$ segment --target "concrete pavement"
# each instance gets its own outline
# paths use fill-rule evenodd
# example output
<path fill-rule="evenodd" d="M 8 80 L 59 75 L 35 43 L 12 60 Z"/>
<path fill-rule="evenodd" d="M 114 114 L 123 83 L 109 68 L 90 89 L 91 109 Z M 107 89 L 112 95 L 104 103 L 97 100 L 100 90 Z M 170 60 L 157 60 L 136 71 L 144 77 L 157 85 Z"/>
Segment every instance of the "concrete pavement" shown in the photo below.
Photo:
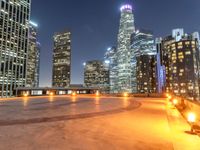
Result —
<path fill-rule="evenodd" d="M 67 97 L 41 98 L 30 98 L 7 101 L 1 101 L 0 108 L 0 149 L 13 150 L 13 149 L 26 150 L 69 150 L 73 149 L 78 150 L 103 150 L 158 150 L 200 150 L 200 137 L 185 133 L 191 128 L 187 123 L 177 111 L 177 110 L 167 107 L 165 99 L 128 98 L 105 98 L 83 97 L 75 97 L 77 98 Z M 37 123 L 36 119 L 41 119 L 41 121 Z M 55 117 L 60 119 L 51 119 Z"/>

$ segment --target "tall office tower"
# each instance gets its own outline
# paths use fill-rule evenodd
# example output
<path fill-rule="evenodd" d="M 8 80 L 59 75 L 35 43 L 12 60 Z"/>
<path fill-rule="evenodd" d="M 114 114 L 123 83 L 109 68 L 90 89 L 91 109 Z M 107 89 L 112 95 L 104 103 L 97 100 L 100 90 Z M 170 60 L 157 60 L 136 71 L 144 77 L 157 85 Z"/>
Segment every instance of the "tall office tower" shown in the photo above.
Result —
<path fill-rule="evenodd" d="M 89 61 L 84 64 L 84 80 L 85 86 L 90 87 L 95 87 L 100 88 L 102 92 L 107 93 L 109 93 L 109 68 L 108 64 L 104 63 L 103 61 L 95 60 L 93 61 Z"/>
<path fill-rule="evenodd" d="M 184 34 L 184 30 L 182 29 L 176 29 L 172 31 L 172 35 L 167 37 L 163 39 L 161 49 L 161 59 L 162 65 L 166 66 L 165 67 L 166 75 L 166 91 L 169 92 L 176 94 L 174 95 L 183 96 L 192 99 L 198 99 L 199 97 L 199 68 L 200 64 L 199 51 L 199 45 L 197 37 L 194 36 L 194 34 L 188 35 L 189 34 Z"/>
<path fill-rule="evenodd" d="M 131 62 L 130 64 L 131 58 L 131 53 L 130 49 L 131 41 L 131 35 L 135 32 L 134 19 L 133 10 L 131 5 L 123 5 L 121 8 L 121 16 L 119 30 L 118 36 L 117 55 L 117 61 L 118 67 L 117 65 L 118 70 L 117 81 L 117 85 L 114 85 L 117 87 L 118 93 L 126 92 L 131 93 L 132 93 L 131 80 L 131 75 L 132 77 L 131 70 Z"/>
<path fill-rule="evenodd" d="M 19 1 L 13 0 L 1 0 L 0 3 L 0 10 L 1 8 L 0 15 L 0 97 L 10 97 L 14 95 L 14 89 L 18 87 L 24 87 L 26 83 L 26 66 L 27 62 L 28 44 L 29 23 L 30 17 L 30 10 L 31 0 L 17 0 Z"/>
<path fill-rule="evenodd" d="M 110 80 L 109 78 L 110 82 L 109 84 L 110 88 L 110 93 L 117 93 L 118 91 L 116 86 L 114 85 L 117 85 L 117 53 L 116 55 L 117 50 L 116 47 L 110 47 L 112 48 L 108 48 L 107 52 L 106 50 L 105 59 L 105 63 L 106 61 L 109 65 L 109 76 Z"/>
<path fill-rule="evenodd" d="M 35 23 L 30 21 L 29 28 L 29 43 L 28 47 L 29 47 L 27 63 L 27 75 L 26 86 L 29 87 L 38 87 L 39 85 L 39 72 L 40 54 L 40 44 L 37 40 L 37 29 L 38 25 Z"/>
<path fill-rule="evenodd" d="M 64 32 L 56 33 L 54 36 L 54 42 L 53 59 L 53 69 L 52 86 L 55 87 L 69 87 L 70 85 L 71 66 L 71 33 L 70 31 L 66 31 Z"/>
<path fill-rule="evenodd" d="M 137 30 L 136 32 L 132 34 L 131 39 L 131 59 L 132 77 L 132 81 L 131 79 L 132 87 L 132 91 L 133 93 L 137 92 L 137 86 L 136 69 L 136 62 L 137 64 L 136 58 L 142 55 L 155 55 L 156 53 L 156 49 L 153 34 L 151 31 L 143 30 Z"/>
<path fill-rule="evenodd" d="M 156 62 L 157 64 L 156 59 L 157 61 L 156 55 L 141 55 L 136 58 L 137 60 L 136 74 L 137 82 L 137 93 L 155 93 L 157 92 L 156 79 L 156 67 L 157 69 Z"/>
<path fill-rule="evenodd" d="M 157 72 L 156 76 L 157 82 L 157 92 L 161 94 L 162 93 L 166 90 L 164 90 L 165 88 L 165 83 L 166 79 L 165 72 L 165 68 L 162 64 L 161 59 L 162 43 L 161 45 L 162 41 L 162 38 L 156 38 L 155 43 L 156 41 L 156 47 L 157 51 L 156 55 L 157 61 L 156 59 L 157 63 L 157 70 L 156 68 Z"/>

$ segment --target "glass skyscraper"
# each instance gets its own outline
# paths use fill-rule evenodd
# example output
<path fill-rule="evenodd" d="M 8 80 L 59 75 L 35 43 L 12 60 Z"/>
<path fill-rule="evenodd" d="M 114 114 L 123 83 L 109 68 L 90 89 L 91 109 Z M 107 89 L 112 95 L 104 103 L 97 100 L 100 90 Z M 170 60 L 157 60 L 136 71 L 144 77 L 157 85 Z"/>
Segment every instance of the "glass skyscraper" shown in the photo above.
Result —
<path fill-rule="evenodd" d="M 85 63 L 84 64 L 84 83 L 86 87 L 89 87 L 98 88 L 104 93 L 109 93 L 109 67 L 108 63 L 102 62 L 104 61 L 96 60 L 91 60 L 93 61 L 88 61 Z"/>
<path fill-rule="evenodd" d="M 37 40 L 37 29 L 38 25 L 33 22 L 30 21 L 29 28 L 29 46 L 28 44 L 29 50 L 28 54 L 27 69 L 27 74 L 26 87 L 38 87 L 39 85 L 39 71 L 40 55 L 40 44 Z"/>
<path fill-rule="evenodd" d="M 131 80 L 132 88 L 132 93 L 136 93 L 137 91 L 137 85 L 136 70 L 137 60 L 136 58 L 141 56 L 144 55 L 155 55 L 156 53 L 156 49 L 154 40 L 153 35 L 154 34 L 150 31 L 142 29 L 143 30 L 138 30 L 134 33 L 131 36 L 131 64 L 132 76 Z"/>
<path fill-rule="evenodd" d="M 14 90 L 18 87 L 24 87 L 26 84 L 26 70 L 27 64 L 28 44 L 29 26 L 30 14 L 30 10 L 31 0 L 17 0 L 19 1 L 13 0 L 1 0 L 0 3 L 0 97 L 10 97 L 14 95 Z"/>
<path fill-rule="evenodd" d="M 115 85 L 117 88 L 118 93 L 126 92 L 130 93 L 132 92 L 131 79 L 132 74 L 131 67 L 131 62 L 130 64 L 131 58 L 131 52 L 130 48 L 131 44 L 131 35 L 135 32 L 134 19 L 133 10 L 132 6 L 127 4 L 128 5 L 123 5 L 121 8 L 121 16 L 119 30 L 118 36 L 117 55 L 117 71 L 118 69 L 117 76 L 117 84 Z"/>
<path fill-rule="evenodd" d="M 110 84 L 109 82 L 110 88 L 110 93 L 118 93 L 117 86 L 116 88 L 117 82 L 117 71 L 118 73 L 117 64 L 117 51 L 116 47 L 113 46 L 113 47 L 107 49 L 106 53 L 104 59 L 105 57 L 105 61 L 108 63 L 109 67 L 109 76 L 110 80 L 109 78 L 110 82 L 109 80 Z"/>
<path fill-rule="evenodd" d="M 68 87 L 70 86 L 71 72 L 71 32 L 69 31 L 63 31 L 65 32 L 56 33 L 54 36 L 54 42 L 53 59 L 53 68 L 52 85 L 54 87 L 61 87 L 63 88 Z"/>

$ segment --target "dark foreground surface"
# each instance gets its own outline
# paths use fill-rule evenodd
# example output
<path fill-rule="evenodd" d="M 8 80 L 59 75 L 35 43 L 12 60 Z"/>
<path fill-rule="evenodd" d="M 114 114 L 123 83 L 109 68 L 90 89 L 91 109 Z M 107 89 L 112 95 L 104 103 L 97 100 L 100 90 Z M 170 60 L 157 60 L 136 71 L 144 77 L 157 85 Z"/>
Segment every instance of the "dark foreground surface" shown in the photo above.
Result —
<path fill-rule="evenodd" d="M 59 97 L 46 97 L 24 98 L 20 98 L 12 100 L 0 101 L 0 150 L 11 150 L 15 149 L 24 150 L 64 150 L 68 149 L 83 150 L 105 149 L 112 150 L 118 149 L 125 150 L 171 150 L 175 149 L 188 150 L 199 150 L 200 144 L 200 137 L 188 134 L 185 132 L 190 128 L 177 111 L 167 106 L 165 99 L 137 98 L 122 98 L 102 97 L 98 98 L 89 96 L 85 96 L 71 97 L 61 96 Z"/>

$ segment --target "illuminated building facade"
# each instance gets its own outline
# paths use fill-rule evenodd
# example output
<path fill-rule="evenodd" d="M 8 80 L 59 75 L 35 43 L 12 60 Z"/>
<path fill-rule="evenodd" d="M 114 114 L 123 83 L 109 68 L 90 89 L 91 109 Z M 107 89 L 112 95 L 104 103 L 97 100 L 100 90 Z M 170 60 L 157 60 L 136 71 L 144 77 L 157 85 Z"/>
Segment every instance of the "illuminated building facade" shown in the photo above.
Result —
<path fill-rule="evenodd" d="M 137 93 L 156 93 L 157 91 L 157 83 L 156 74 L 157 70 L 156 69 L 157 67 L 156 62 L 157 60 L 156 55 L 141 55 L 136 58 L 137 61 L 136 70 Z"/>
<path fill-rule="evenodd" d="M 106 63 L 102 61 L 96 60 L 92 60 L 94 61 L 89 61 L 84 64 L 84 83 L 86 87 L 98 88 L 102 90 L 101 91 L 105 93 L 109 93 L 109 65 Z"/>
<path fill-rule="evenodd" d="M 117 82 L 117 70 L 118 72 L 117 67 L 117 51 L 116 47 L 111 47 L 110 49 L 109 47 L 105 55 L 105 62 L 106 60 L 109 66 L 109 76 L 110 84 L 109 82 L 110 88 L 110 93 L 118 93 L 117 86 L 116 88 Z"/>
<path fill-rule="evenodd" d="M 132 93 L 136 93 L 138 91 L 137 88 L 136 68 L 137 60 L 136 58 L 141 56 L 144 55 L 155 55 L 156 53 L 156 49 L 153 34 L 151 31 L 143 30 L 137 30 L 136 32 L 132 34 L 131 39 L 131 64 L 132 76 L 131 80 L 132 88 Z"/>
<path fill-rule="evenodd" d="M 40 45 L 38 41 L 37 40 L 37 24 L 30 22 L 29 27 L 29 46 L 28 44 L 29 49 L 28 53 L 27 70 L 27 74 L 26 87 L 38 87 L 39 85 L 39 71 L 40 55 Z"/>
<path fill-rule="evenodd" d="M 198 99 L 199 97 L 199 67 L 200 63 L 199 52 L 199 42 L 197 36 L 193 36 L 197 34 L 190 34 L 192 35 L 185 34 L 183 29 L 176 29 L 172 31 L 172 35 L 167 37 L 162 40 L 161 47 L 161 51 L 160 55 L 162 65 L 165 67 L 166 79 L 166 83 L 165 88 L 166 86 L 166 92 L 170 92 L 175 94 L 176 95 L 185 97 L 193 100 L 194 99 Z"/>
<path fill-rule="evenodd" d="M 117 55 L 117 67 L 118 71 L 117 76 L 117 84 L 115 85 L 117 88 L 118 93 L 129 92 L 127 93 L 132 93 L 131 78 L 132 74 L 131 65 L 130 60 L 131 62 L 131 52 L 130 48 L 131 44 L 131 36 L 135 31 L 134 20 L 133 9 L 131 5 L 123 5 L 121 8 L 121 16 L 119 30 L 118 36 Z"/>
<path fill-rule="evenodd" d="M 54 42 L 53 59 L 53 69 L 52 86 L 55 87 L 64 87 L 62 88 L 69 87 L 70 85 L 71 65 L 71 33 L 70 31 L 66 31 L 64 32 L 56 33 L 54 36 Z"/>
<path fill-rule="evenodd" d="M 30 14 L 30 10 L 31 0 L 1 0 L 0 3 L 0 97 L 10 97 L 14 95 L 14 90 L 18 87 L 24 87 L 26 84 L 26 69 L 27 65 L 28 43 L 29 26 Z"/>

